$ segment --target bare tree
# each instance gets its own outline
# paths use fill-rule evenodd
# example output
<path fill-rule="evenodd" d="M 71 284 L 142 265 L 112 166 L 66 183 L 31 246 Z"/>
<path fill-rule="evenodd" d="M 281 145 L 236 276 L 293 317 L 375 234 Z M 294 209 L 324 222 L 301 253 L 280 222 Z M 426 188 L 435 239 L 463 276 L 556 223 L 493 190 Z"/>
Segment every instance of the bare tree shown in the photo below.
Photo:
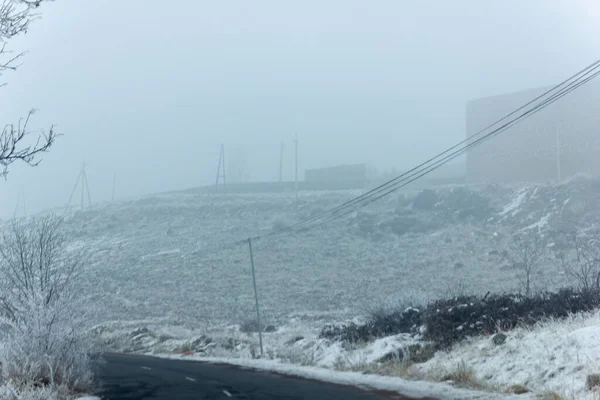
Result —
<path fill-rule="evenodd" d="M 594 239 L 586 239 L 576 232 L 572 236 L 574 252 L 562 252 L 558 254 L 559 263 L 566 275 L 577 280 L 579 284 L 583 289 L 588 290 L 593 288 L 600 289 L 600 243 Z"/>
<path fill-rule="evenodd" d="M 46 152 L 53 144 L 57 136 L 53 125 L 46 134 L 44 131 L 38 133 L 37 138 L 27 143 L 28 138 L 33 132 L 28 130 L 31 116 L 36 112 L 32 109 L 25 118 L 20 119 L 18 123 L 6 124 L 0 133 L 0 176 L 7 177 L 9 165 L 17 161 L 22 161 L 31 166 L 37 166 L 40 161 L 39 157 L 40 153 Z M 40 6 L 41 2 L 53 0 L 0 0 L 0 75 L 9 70 L 15 70 L 20 66 L 19 62 L 26 52 L 14 53 L 8 49 L 7 44 L 13 37 L 26 33 L 32 21 L 40 17 L 33 10 Z"/>
<path fill-rule="evenodd" d="M 521 283 L 525 296 L 529 297 L 532 293 L 533 276 L 539 269 L 546 247 L 544 242 L 539 235 L 533 233 L 525 235 L 513 235 L 512 241 L 507 250 L 502 252 L 503 256 L 513 270 L 517 271 L 517 276 Z"/>
<path fill-rule="evenodd" d="M 68 248 L 66 238 L 61 229 L 61 219 L 53 215 L 44 218 L 27 222 L 13 222 L 9 229 L 2 234 L 0 241 L 0 329 L 4 344 L 0 353 L 0 366 L 3 377 L 24 382 L 44 384 L 56 383 L 71 386 L 86 385 L 91 377 L 85 337 L 82 333 L 86 319 L 77 306 L 77 278 L 85 259 L 84 252 Z"/>

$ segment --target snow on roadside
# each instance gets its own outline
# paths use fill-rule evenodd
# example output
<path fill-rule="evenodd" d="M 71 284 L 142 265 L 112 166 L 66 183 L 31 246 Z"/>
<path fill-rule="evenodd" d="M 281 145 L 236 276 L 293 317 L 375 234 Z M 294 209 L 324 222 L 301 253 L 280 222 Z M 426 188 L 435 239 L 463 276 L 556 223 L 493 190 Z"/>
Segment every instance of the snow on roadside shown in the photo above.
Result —
<path fill-rule="evenodd" d="M 292 324 L 280 327 L 276 332 L 263 334 L 265 357 L 261 360 L 254 359 L 259 353 L 258 338 L 256 333 L 247 334 L 232 326 L 228 332 L 205 332 L 211 339 L 197 340 L 203 337 L 199 332 L 180 330 L 181 337 L 161 341 L 154 338 L 165 334 L 139 328 L 132 333 L 125 330 L 117 333 L 138 343 L 146 343 L 134 349 L 130 346 L 128 351 L 160 357 L 190 359 L 231 364 L 340 383 L 362 385 L 384 390 L 395 390 L 408 394 L 414 393 L 444 398 L 481 399 L 494 398 L 490 392 L 481 393 L 462 390 L 445 383 L 408 380 L 395 377 L 344 371 L 367 371 L 385 356 L 418 342 L 418 338 L 406 334 L 377 339 L 365 345 L 350 347 L 342 343 L 318 338 L 318 329 Z M 594 313 L 578 314 L 561 321 L 549 321 L 530 328 L 521 328 L 506 332 L 507 340 L 503 345 L 494 345 L 490 337 L 476 338 L 458 345 L 448 352 L 439 352 L 429 361 L 411 366 L 411 376 L 427 376 L 433 380 L 445 371 L 453 371 L 461 364 L 472 371 L 476 381 L 500 391 L 514 385 L 524 386 L 531 391 L 532 395 L 552 391 L 567 399 L 595 400 L 597 393 L 588 392 L 585 386 L 587 375 L 600 372 L 600 311 Z M 199 347 L 189 349 L 189 343 L 200 343 Z M 166 332 L 177 332 L 175 328 L 164 328 Z M 512 398 L 497 393 L 498 398 Z M 182 348 L 188 349 L 183 356 Z M 148 336 L 146 341 L 139 338 Z"/>
<path fill-rule="evenodd" d="M 421 381 L 411 381 L 395 377 L 375 375 L 368 375 L 357 372 L 343 372 L 317 367 L 300 366 L 285 364 L 272 360 L 262 360 L 240 359 L 205 357 L 174 355 L 155 355 L 162 358 L 194 360 L 215 363 L 223 363 L 253 369 L 273 372 L 288 375 L 346 385 L 355 386 L 368 389 L 394 391 L 410 397 L 433 397 L 448 400 L 460 400 L 529 399 L 534 397 L 519 395 L 502 395 L 456 388 L 446 384 Z"/>
<path fill-rule="evenodd" d="M 65 387 L 29 387 L 19 390 L 15 389 L 11 384 L 0 385 L 0 400 L 62 400 L 66 399 L 81 400 L 101 400 L 99 397 L 87 395 L 76 397 Z"/>
<path fill-rule="evenodd" d="M 522 385 L 535 392 L 554 391 L 566 399 L 590 400 L 598 398 L 596 393 L 586 390 L 586 376 L 600 371 L 600 311 L 589 314 L 579 314 L 562 321 L 547 322 L 530 329 L 521 328 L 505 333 L 508 337 L 504 344 L 497 346 L 488 338 L 477 338 L 459 345 L 449 352 L 438 352 L 429 362 L 414 367 L 421 372 L 429 373 L 445 368 L 451 368 L 462 361 L 471 369 L 478 380 L 493 385 Z"/>

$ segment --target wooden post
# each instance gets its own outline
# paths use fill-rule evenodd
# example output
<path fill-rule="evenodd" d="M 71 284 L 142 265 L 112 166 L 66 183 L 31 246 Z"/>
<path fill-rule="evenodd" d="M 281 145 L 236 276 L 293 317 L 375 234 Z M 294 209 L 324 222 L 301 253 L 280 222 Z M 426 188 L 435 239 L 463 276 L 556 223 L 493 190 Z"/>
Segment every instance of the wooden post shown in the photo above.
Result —
<path fill-rule="evenodd" d="M 73 188 L 72 192 L 69 198 L 66 208 L 68 209 L 70 206 L 72 200 L 82 176 L 82 171 L 80 171 L 75 184 Z"/>
<path fill-rule="evenodd" d="M 218 169 L 217 171 L 216 184 L 215 188 L 218 193 L 219 180 L 222 176 L 223 180 L 223 185 L 225 188 L 226 182 L 225 163 L 225 159 L 224 146 L 222 143 L 221 147 L 219 159 Z"/>
<path fill-rule="evenodd" d="M 296 132 L 295 141 L 294 139 L 295 145 L 295 192 L 296 200 L 298 200 L 298 136 Z"/>
<path fill-rule="evenodd" d="M 284 142 L 281 142 L 280 153 L 279 173 L 279 180 L 280 184 L 282 182 L 283 172 L 283 158 L 284 146 Z"/>
<path fill-rule="evenodd" d="M 261 356 L 264 355 L 262 335 L 262 329 L 260 317 L 259 304 L 257 291 L 255 271 L 251 237 L 248 240 L 250 256 L 251 266 L 252 271 L 253 283 L 255 298 L 256 312 L 257 320 L 260 346 Z"/>
<path fill-rule="evenodd" d="M 112 193 L 111 200 L 113 203 L 115 199 L 115 195 L 116 177 L 116 173 L 113 174 L 113 178 Z"/>
<path fill-rule="evenodd" d="M 81 189 L 81 210 L 85 209 L 84 208 L 84 198 L 85 180 L 85 162 L 83 162 L 82 166 L 82 170 Z"/>

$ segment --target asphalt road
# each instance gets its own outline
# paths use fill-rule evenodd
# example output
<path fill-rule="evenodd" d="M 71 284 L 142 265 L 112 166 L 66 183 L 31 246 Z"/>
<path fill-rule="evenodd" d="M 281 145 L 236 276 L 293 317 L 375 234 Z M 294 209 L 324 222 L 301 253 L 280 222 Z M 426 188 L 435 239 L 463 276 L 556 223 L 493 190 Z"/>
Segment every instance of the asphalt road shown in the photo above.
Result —
<path fill-rule="evenodd" d="M 150 399 L 154 400 L 221 399 L 294 400 L 307 399 L 316 400 L 333 399 L 356 400 L 381 400 L 385 399 L 416 400 L 393 393 L 366 391 L 356 388 L 272 373 L 239 368 L 234 366 L 181 360 L 172 360 L 134 355 L 105 354 L 102 362 L 98 363 L 97 370 L 100 388 L 95 395 L 107 400 Z"/>

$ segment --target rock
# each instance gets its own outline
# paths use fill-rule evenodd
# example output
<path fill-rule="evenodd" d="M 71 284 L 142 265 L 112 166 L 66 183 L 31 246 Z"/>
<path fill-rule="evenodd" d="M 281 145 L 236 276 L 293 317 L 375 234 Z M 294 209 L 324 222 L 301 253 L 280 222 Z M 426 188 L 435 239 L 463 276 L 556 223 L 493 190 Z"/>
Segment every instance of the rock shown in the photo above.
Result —
<path fill-rule="evenodd" d="M 465 267 L 465 265 L 461 262 L 458 262 L 454 263 L 454 268 L 457 269 L 461 269 Z"/>
<path fill-rule="evenodd" d="M 531 392 L 527 388 L 521 385 L 513 385 L 509 387 L 506 390 L 507 393 L 520 395 L 521 394 L 525 394 Z"/>
<path fill-rule="evenodd" d="M 192 347 L 196 348 L 201 347 L 203 347 L 211 343 L 212 343 L 212 339 L 204 335 L 201 335 L 201 336 L 195 339 L 191 342 Z"/>
<path fill-rule="evenodd" d="M 135 337 L 143 334 L 147 334 L 149 331 L 146 327 L 140 327 L 131 332 L 129 336 L 131 337 Z"/>
<path fill-rule="evenodd" d="M 591 374 L 587 376 L 586 381 L 586 386 L 587 390 L 593 390 L 597 388 L 600 388 L 600 374 Z"/>
<path fill-rule="evenodd" d="M 385 354 L 385 355 L 378 359 L 378 363 L 379 362 L 383 363 L 391 361 L 396 361 L 400 362 L 404 360 L 404 351 L 401 349 L 396 349 L 394 350 L 389 352 Z"/>
<path fill-rule="evenodd" d="M 159 342 L 162 343 L 167 341 L 173 339 L 173 336 L 166 334 L 160 334 L 158 337 Z"/>
<path fill-rule="evenodd" d="M 492 341 L 494 345 L 499 346 L 505 343 L 507 337 L 508 336 L 502 333 L 498 333 L 492 337 Z"/>
<path fill-rule="evenodd" d="M 423 363 L 432 359 L 435 354 L 435 349 L 433 345 L 427 344 L 423 345 L 415 344 L 404 348 L 395 349 L 386 354 L 377 361 L 382 362 L 394 361 L 401 362 L 407 361 L 415 363 Z"/>
<path fill-rule="evenodd" d="M 304 339 L 304 337 L 302 336 L 297 336 L 291 339 L 286 342 L 286 345 L 292 345 Z"/>
<path fill-rule="evenodd" d="M 273 325 L 267 325 L 264 330 L 264 332 L 271 333 L 276 332 L 277 330 L 277 328 Z"/>

